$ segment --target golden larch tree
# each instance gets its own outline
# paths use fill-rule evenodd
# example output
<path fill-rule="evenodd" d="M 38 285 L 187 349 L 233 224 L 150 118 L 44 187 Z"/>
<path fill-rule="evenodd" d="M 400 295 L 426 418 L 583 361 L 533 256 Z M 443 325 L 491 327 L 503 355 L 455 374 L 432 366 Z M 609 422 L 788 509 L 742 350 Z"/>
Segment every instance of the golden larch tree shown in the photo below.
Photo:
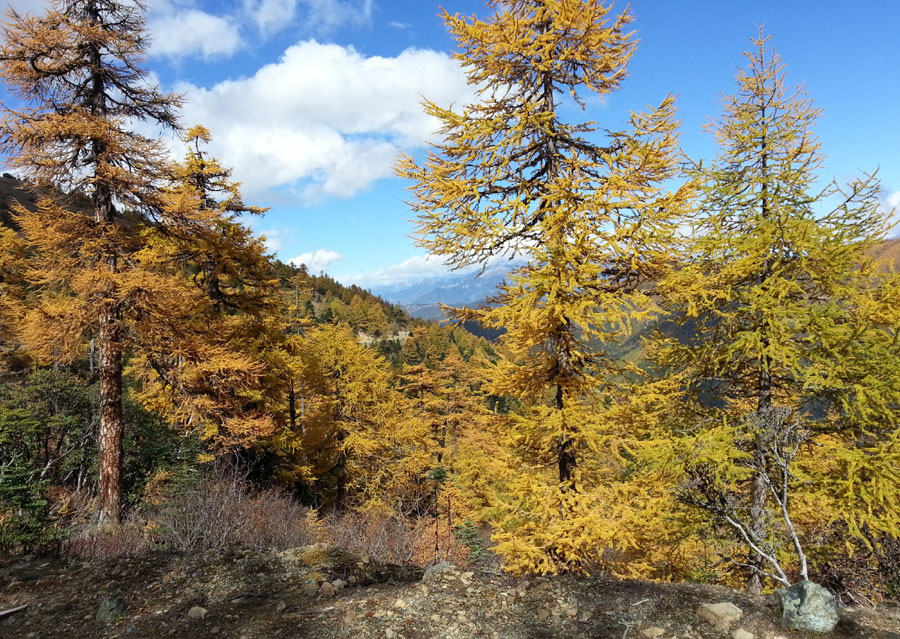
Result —
<path fill-rule="evenodd" d="M 242 214 L 261 215 L 265 210 L 245 204 L 238 185 L 231 178 L 231 171 L 205 152 L 204 146 L 212 137 L 203 126 L 194 126 L 183 136 L 189 148 L 186 159 L 174 167 L 172 181 L 160 194 L 159 223 L 144 233 L 142 249 L 133 255 L 133 261 L 148 272 L 167 277 L 183 291 L 181 298 L 194 300 L 188 313 L 182 316 L 171 314 L 167 322 L 139 321 L 130 372 L 143 382 L 137 397 L 178 426 L 198 432 L 223 452 L 235 447 L 252 446 L 275 431 L 277 415 L 284 413 L 285 361 L 289 338 L 278 315 L 281 297 L 264 244 L 241 219 Z"/>
<path fill-rule="evenodd" d="M 34 214 L 19 208 L 17 222 L 35 255 L 28 268 L 29 281 L 40 291 L 40 300 L 23 327 L 26 341 L 58 358 L 74 350 L 86 332 L 97 336 L 100 395 L 100 522 L 119 522 L 121 447 L 123 429 L 122 392 L 123 349 L 126 342 L 124 315 L 132 309 L 143 292 L 140 283 L 130 275 L 129 255 L 136 247 L 135 224 L 157 207 L 157 184 L 165 169 L 163 148 L 157 143 L 135 132 L 128 123 L 138 121 L 175 129 L 178 98 L 160 93 L 149 81 L 141 64 L 146 45 L 142 3 L 107 0 L 55 0 L 44 16 L 22 15 L 10 10 L 0 49 L 0 72 L 10 88 L 28 106 L 4 111 L 1 145 L 11 164 L 38 185 L 52 185 L 61 196 L 43 196 Z M 80 197 L 85 200 L 77 213 L 72 206 Z"/>
<path fill-rule="evenodd" d="M 457 55 L 479 100 L 458 110 L 426 102 L 426 112 L 440 121 L 442 138 L 421 165 L 409 156 L 401 161 L 397 173 L 412 180 L 419 243 L 454 267 L 483 264 L 502 255 L 526 260 L 484 309 L 459 311 L 456 316 L 506 331 L 498 341 L 510 359 L 497 369 L 490 392 L 517 397 L 527 408 L 510 422 L 511 442 L 520 449 L 530 469 L 555 467 L 554 476 L 527 471 L 517 489 L 521 498 L 510 505 L 510 530 L 498 536 L 500 551 L 513 555 L 512 568 L 546 571 L 583 566 L 597 548 L 571 525 L 581 519 L 575 512 L 586 508 L 600 475 L 582 456 L 593 456 L 602 448 L 603 428 L 597 416 L 599 401 L 623 367 L 605 352 L 607 347 L 630 335 L 632 322 L 650 312 L 651 300 L 639 287 L 665 270 L 677 221 L 689 200 L 690 188 L 669 188 L 679 176 L 679 153 L 673 97 L 644 113 L 632 113 L 625 130 L 608 132 L 596 122 L 566 122 L 564 112 L 615 91 L 623 80 L 636 43 L 627 28 L 632 19 L 628 9 L 616 16 L 610 3 L 561 0 L 490 1 L 494 14 L 489 20 L 443 15 L 461 50 Z"/>
<path fill-rule="evenodd" d="M 899 453 L 896 427 L 900 402 L 898 278 L 880 269 L 867 251 L 888 232 L 888 219 L 879 209 L 877 180 L 867 176 L 843 188 L 816 185 L 823 158 L 812 127 L 820 113 L 802 89 L 792 90 L 785 81 L 784 66 L 760 34 L 737 76 L 737 93 L 723 97 L 724 114 L 710 125 L 720 148 L 716 161 L 697 170 L 702 187 L 702 209 L 688 253 L 689 261 L 669 273 L 659 288 L 667 307 L 690 329 L 678 337 L 658 335 L 649 348 L 653 359 L 676 383 L 668 387 L 683 403 L 665 416 L 675 440 L 661 440 L 662 458 L 670 459 L 677 450 L 687 476 L 682 498 L 719 518 L 745 549 L 750 589 L 759 591 L 765 574 L 787 584 L 789 562 L 803 579 L 808 578 L 804 546 L 822 545 L 806 532 L 842 521 L 852 535 L 864 529 L 897 532 L 898 516 L 890 501 L 900 498 L 900 483 L 890 465 Z M 858 491 L 852 488 L 862 472 L 870 484 Z M 828 493 L 845 495 L 840 506 Z"/>

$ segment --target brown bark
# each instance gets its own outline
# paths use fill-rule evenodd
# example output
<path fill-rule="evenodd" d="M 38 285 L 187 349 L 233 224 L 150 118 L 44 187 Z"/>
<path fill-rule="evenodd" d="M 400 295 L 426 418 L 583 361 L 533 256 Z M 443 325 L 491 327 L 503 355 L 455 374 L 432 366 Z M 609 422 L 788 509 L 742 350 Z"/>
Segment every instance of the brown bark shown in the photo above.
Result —
<path fill-rule="evenodd" d="M 114 309 L 107 307 L 101 314 L 98 335 L 100 346 L 99 368 L 100 404 L 99 458 L 100 464 L 98 525 L 119 525 L 120 517 L 122 455 L 122 440 L 124 429 L 124 419 L 122 405 L 122 355 L 117 334 L 119 322 Z"/>

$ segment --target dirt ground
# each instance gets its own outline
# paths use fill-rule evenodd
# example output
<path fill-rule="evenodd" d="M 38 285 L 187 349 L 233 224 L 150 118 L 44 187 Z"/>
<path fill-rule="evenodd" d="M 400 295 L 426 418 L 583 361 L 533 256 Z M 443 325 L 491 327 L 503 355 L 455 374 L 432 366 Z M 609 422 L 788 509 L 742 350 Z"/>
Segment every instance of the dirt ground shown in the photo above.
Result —
<path fill-rule="evenodd" d="M 740 628 L 759 639 L 812 639 L 823 635 L 788 632 L 777 627 L 778 612 L 772 596 L 751 596 L 724 588 L 695 584 L 673 584 L 566 577 L 517 579 L 496 573 L 468 571 L 444 564 L 424 575 L 421 570 L 375 565 L 319 545 L 281 552 L 216 552 L 192 556 L 156 555 L 98 563 L 67 564 L 33 558 L 0 560 L 0 612 L 27 605 L 20 611 L 0 617 L 0 637 L 23 638 L 95 639 L 116 637 L 214 639 L 300 638 L 447 639 L 567 639 L 571 637 L 606 639 L 731 639 Z M 900 607 L 888 605 L 875 609 L 842 609 L 839 627 L 827 637 L 846 639 L 900 639 Z M 743 617 L 726 629 L 718 629 L 696 616 L 697 605 L 729 601 L 741 608 Z M 119 597 L 126 608 L 123 615 L 109 623 L 96 620 L 99 605 L 106 597 Z"/>

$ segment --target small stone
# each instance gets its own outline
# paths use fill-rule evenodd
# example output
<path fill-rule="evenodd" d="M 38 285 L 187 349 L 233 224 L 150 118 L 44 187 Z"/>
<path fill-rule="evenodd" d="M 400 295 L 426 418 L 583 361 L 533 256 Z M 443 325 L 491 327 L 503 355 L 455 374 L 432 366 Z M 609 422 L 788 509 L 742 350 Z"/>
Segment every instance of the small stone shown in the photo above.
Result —
<path fill-rule="evenodd" d="M 358 617 L 356 613 L 350 610 L 345 613 L 343 620 L 344 624 L 349 625 L 356 621 Z"/>
<path fill-rule="evenodd" d="M 566 614 L 570 617 L 576 617 L 578 613 L 578 611 L 576 607 L 572 606 L 573 607 L 570 607 L 565 610 Z"/>
<path fill-rule="evenodd" d="M 474 572 L 464 572 L 466 573 L 462 573 L 461 578 L 464 580 L 468 580 L 470 579 L 474 576 Z"/>
<path fill-rule="evenodd" d="M 394 602 L 393 607 L 397 609 L 406 609 L 408 605 L 407 602 L 406 602 L 402 598 L 398 599 Z"/>
<path fill-rule="evenodd" d="M 647 639 L 657 639 L 662 636 L 666 631 L 662 628 L 653 626 L 642 629 L 641 636 Z"/>
<path fill-rule="evenodd" d="M 342 590 L 347 586 L 347 582 L 341 579 L 337 579 L 332 582 L 332 586 L 338 591 Z"/>
<path fill-rule="evenodd" d="M 303 591 L 304 594 L 309 597 L 313 597 L 317 595 L 319 591 L 318 585 L 314 582 L 310 582 L 303 585 Z"/>
<path fill-rule="evenodd" d="M 439 624 L 442 622 L 442 617 L 438 614 L 433 614 L 430 619 L 432 623 Z"/>
<path fill-rule="evenodd" d="M 755 639 L 755 636 L 750 632 L 742 628 L 737 628 L 732 634 L 732 639 Z"/>
<path fill-rule="evenodd" d="M 276 614 L 280 614 L 287 608 L 287 604 L 282 600 L 281 600 L 277 603 L 276 608 Z"/>
<path fill-rule="evenodd" d="M 448 562 L 441 562 L 428 568 L 423 575 L 422 580 L 424 582 L 428 582 L 434 580 L 443 573 L 452 571 L 456 568 L 454 565 Z"/>
<path fill-rule="evenodd" d="M 385 635 L 386 639 L 396 639 L 398 635 L 397 636 L 397 632 L 390 628 L 385 629 Z"/>
<path fill-rule="evenodd" d="M 188 617 L 192 619 L 205 619 L 208 613 L 208 609 L 198 606 L 194 606 L 189 609 L 188 613 Z"/>
<path fill-rule="evenodd" d="M 337 589 L 329 582 L 324 582 L 319 589 L 319 594 L 323 596 L 330 597 L 336 595 Z"/>
<path fill-rule="evenodd" d="M 115 595 L 102 600 L 100 604 L 95 617 L 96 621 L 104 623 L 110 623 L 124 616 L 127 612 L 127 606 L 123 600 Z"/>
<path fill-rule="evenodd" d="M 782 610 L 782 626 L 787 629 L 827 633 L 831 632 L 839 621 L 838 613 L 833 594 L 823 587 L 810 581 L 800 581 L 792 586 L 774 591 Z"/>
<path fill-rule="evenodd" d="M 550 614 L 548 610 L 544 608 L 540 608 L 537 612 L 537 616 L 539 620 L 543 621 L 547 619 L 550 615 Z"/>
<path fill-rule="evenodd" d="M 720 630 L 727 631 L 733 622 L 737 622 L 742 616 L 742 610 L 730 602 L 723 602 L 714 604 L 701 604 L 697 609 L 696 614 L 702 619 L 713 625 Z"/>

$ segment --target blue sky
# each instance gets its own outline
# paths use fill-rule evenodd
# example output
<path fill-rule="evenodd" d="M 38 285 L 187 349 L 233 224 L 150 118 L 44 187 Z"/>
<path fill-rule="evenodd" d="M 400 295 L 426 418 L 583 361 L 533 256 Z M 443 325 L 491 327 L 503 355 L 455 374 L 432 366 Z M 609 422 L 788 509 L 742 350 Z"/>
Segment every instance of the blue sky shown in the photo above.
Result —
<path fill-rule="evenodd" d="M 346 282 L 371 286 L 440 273 L 441 266 L 413 244 L 403 182 L 392 176 L 391 165 L 400 150 L 421 156 L 435 124 L 422 115 L 418 102 L 423 95 L 443 105 L 472 98 L 456 63 L 449 58 L 454 46 L 437 15 L 440 4 L 427 0 L 150 0 L 149 26 L 154 43 L 147 63 L 164 88 L 185 94 L 184 124 L 202 123 L 214 133 L 213 152 L 236 172 L 249 202 L 273 208 L 254 228 L 268 237 L 271 249 L 284 261 L 297 258 Z M 759 26 L 763 26 L 786 64 L 790 84 L 802 83 L 824 114 L 817 128 L 827 160 L 824 176 L 847 180 L 862 171 L 880 170 L 885 203 L 900 204 L 900 4 L 892 0 L 633 0 L 634 28 L 640 42 L 622 89 L 601 101 L 592 101 L 583 117 L 615 129 L 634 111 L 659 102 L 668 92 L 678 95 L 684 150 L 695 159 L 712 157 L 715 151 L 711 136 L 702 132 L 702 125 L 719 111 L 719 94 L 733 91 L 735 73 Z M 488 15 L 483 1 L 446 0 L 443 5 L 449 12 Z M 15 0 L 9 4 L 21 10 L 41 11 L 45 0 Z"/>

